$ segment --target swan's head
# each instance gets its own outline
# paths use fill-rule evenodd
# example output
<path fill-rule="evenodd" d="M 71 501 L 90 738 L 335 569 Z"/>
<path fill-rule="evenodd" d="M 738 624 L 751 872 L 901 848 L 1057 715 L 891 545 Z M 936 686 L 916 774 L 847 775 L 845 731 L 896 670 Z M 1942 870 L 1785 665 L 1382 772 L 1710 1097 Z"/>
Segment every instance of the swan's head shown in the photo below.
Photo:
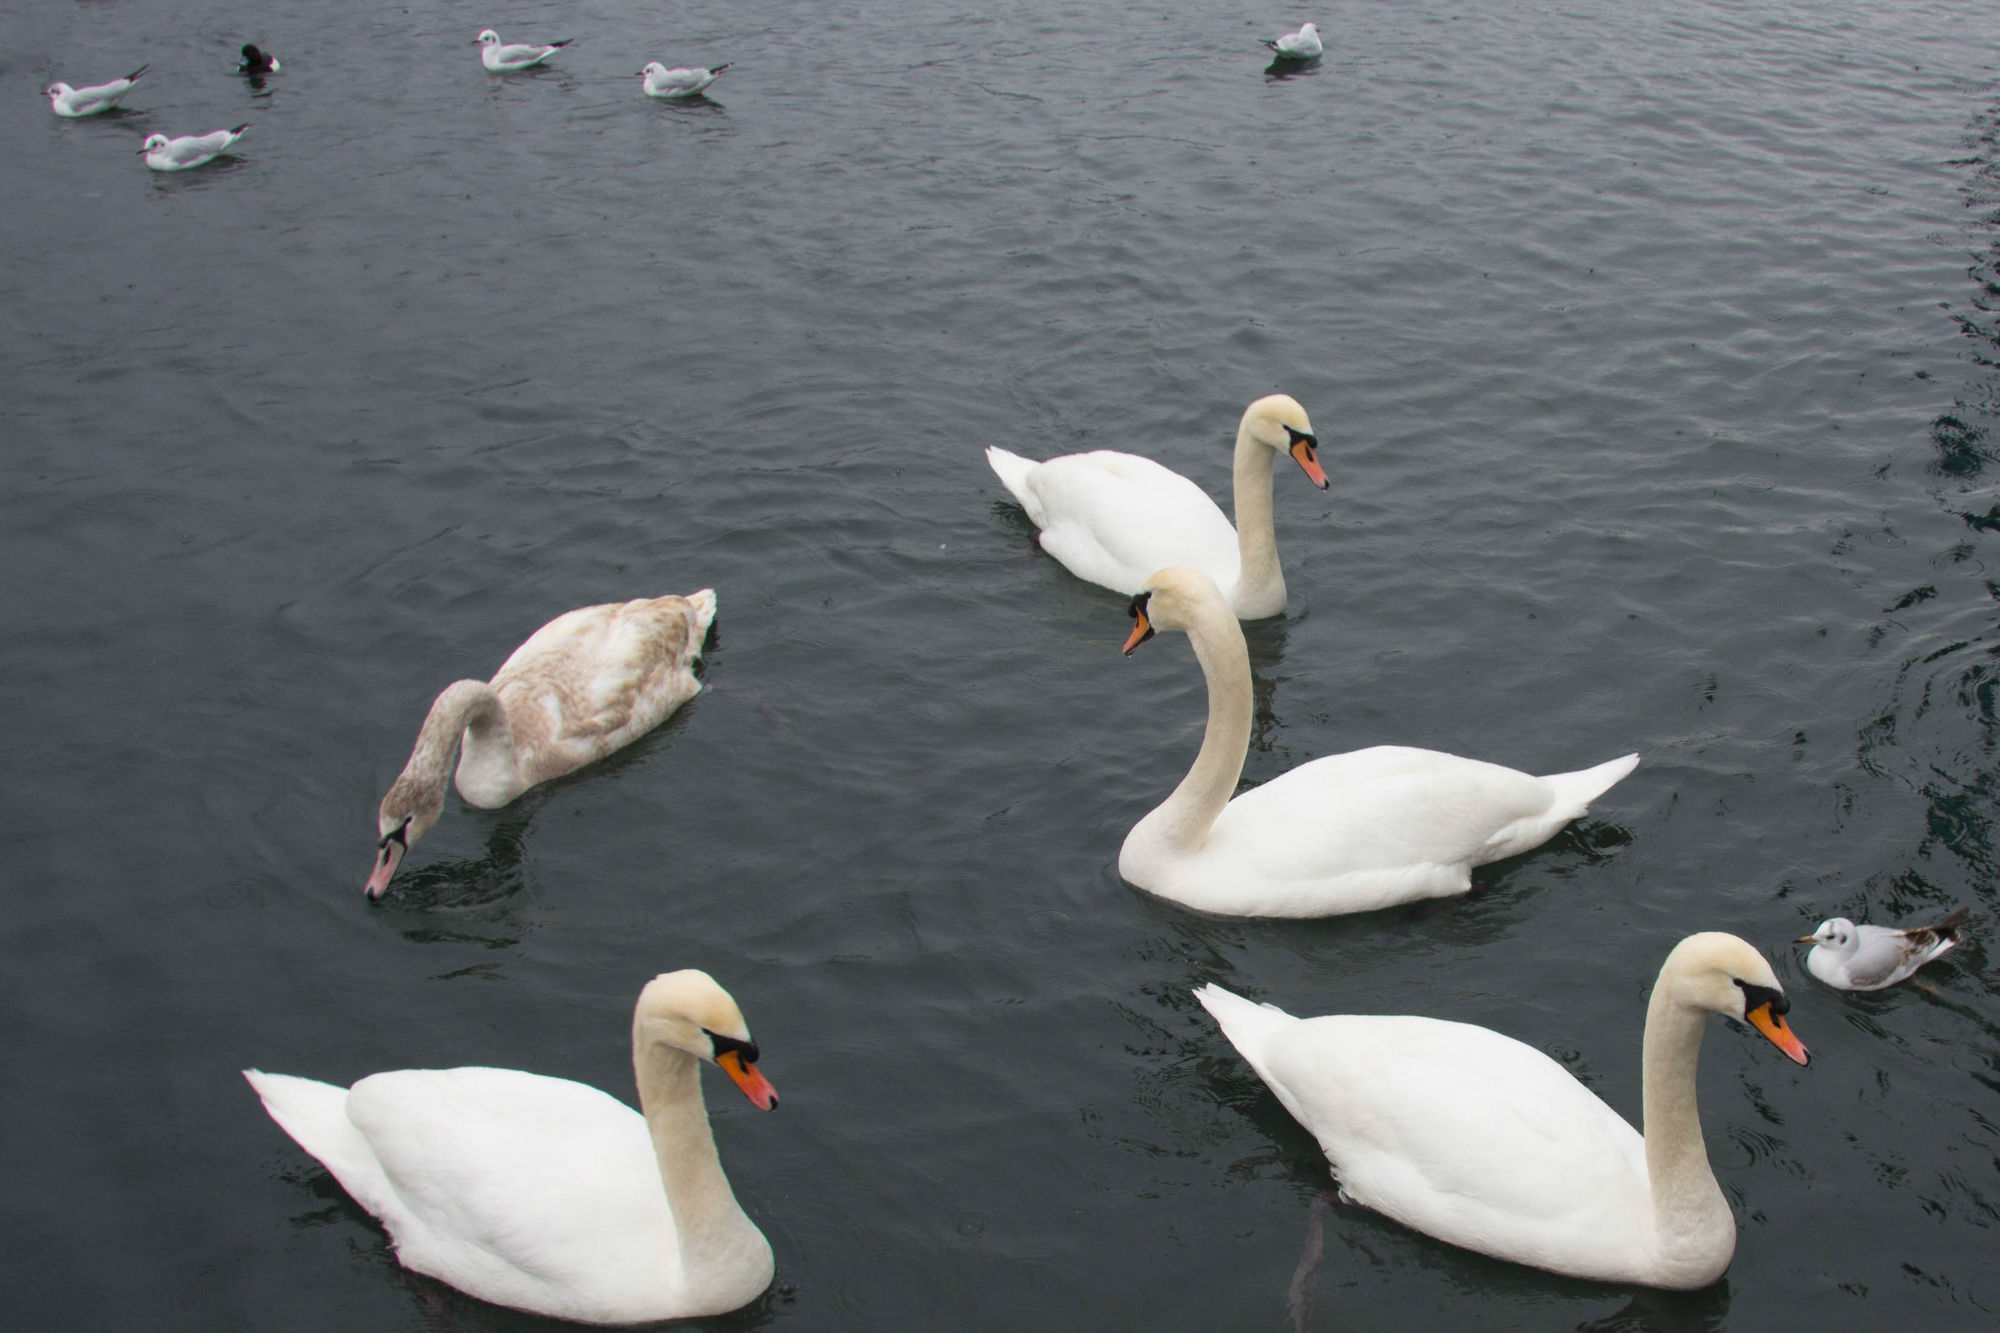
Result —
<path fill-rule="evenodd" d="M 1845 917 L 1829 919 L 1821 923 L 1814 933 L 1799 939 L 1798 943 L 1814 943 L 1842 955 L 1850 954 L 1856 949 L 1858 942 L 1858 932 L 1853 922 Z"/>
<path fill-rule="evenodd" d="M 1330 483 L 1316 456 L 1318 441 L 1304 408 L 1288 394 L 1274 394 L 1256 400 L 1246 410 L 1238 430 L 1277 451 L 1291 456 L 1315 485 L 1326 490 Z"/>
<path fill-rule="evenodd" d="M 1135 624 L 1122 650 L 1128 656 L 1159 629 L 1186 631 L 1203 609 L 1211 613 L 1218 607 L 1234 624 L 1234 615 L 1220 589 L 1206 573 L 1189 567 L 1167 567 L 1149 576 L 1144 587 L 1131 601 L 1127 612 Z"/>
<path fill-rule="evenodd" d="M 497 45 L 500 41 L 497 32 L 488 28 L 480 33 L 473 44 L 486 45 Z"/>
<path fill-rule="evenodd" d="M 443 791 L 441 787 L 429 787 L 413 779 L 406 770 L 391 787 L 380 804 L 378 818 L 378 848 L 374 865 L 364 887 L 368 898 L 379 899 L 385 891 L 402 858 L 417 841 L 434 826 L 442 811 Z"/>
<path fill-rule="evenodd" d="M 1659 984 L 1668 999 L 1687 1007 L 1712 1011 L 1752 1025 L 1797 1064 L 1808 1064 L 1808 1051 L 1788 1027 L 1783 1016 L 1791 1007 L 1775 973 L 1761 954 L 1751 945 L 1730 933 L 1712 932 L 1688 936 L 1672 951 L 1662 968 Z"/>
<path fill-rule="evenodd" d="M 774 1109 L 778 1099 L 776 1090 L 756 1067 L 759 1051 L 733 998 L 705 972 L 693 968 L 657 976 L 641 991 L 634 1013 L 634 1049 L 662 1044 L 718 1065 L 760 1110 Z"/>

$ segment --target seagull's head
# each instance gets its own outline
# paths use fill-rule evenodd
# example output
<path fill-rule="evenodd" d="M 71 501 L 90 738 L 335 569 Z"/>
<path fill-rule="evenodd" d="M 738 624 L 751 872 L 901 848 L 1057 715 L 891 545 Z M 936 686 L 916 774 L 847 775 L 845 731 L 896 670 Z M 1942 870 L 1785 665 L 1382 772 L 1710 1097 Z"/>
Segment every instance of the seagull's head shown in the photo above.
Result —
<path fill-rule="evenodd" d="M 1832 918 L 1821 923 L 1813 934 L 1801 938 L 1796 942 L 1820 945 L 1841 953 L 1851 952 L 1855 948 L 1857 935 L 1853 922 L 1846 918 Z"/>
<path fill-rule="evenodd" d="M 497 45 L 500 41 L 498 34 L 493 29 L 488 29 L 481 32 L 473 44 L 484 45 Z"/>
<path fill-rule="evenodd" d="M 660 62 L 654 61 L 649 63 L 637 74 L 641 77 L 648 77 L 656 74 L 665 74 L 665 68 Z"/>
<path fill-rule="evenodd" d="M 58 81 L 51 84 L 44 90 L 44 95 L 54 98 L 70 94 L 73 90 L 67 83 Z"/>
<path fill-rule="evenodd" d="M 154 133 L 145 139 L 139 152 L 141 154 L 149 153 L 157 149 L 167 147 L 170 141 L 164 133 Z"/>

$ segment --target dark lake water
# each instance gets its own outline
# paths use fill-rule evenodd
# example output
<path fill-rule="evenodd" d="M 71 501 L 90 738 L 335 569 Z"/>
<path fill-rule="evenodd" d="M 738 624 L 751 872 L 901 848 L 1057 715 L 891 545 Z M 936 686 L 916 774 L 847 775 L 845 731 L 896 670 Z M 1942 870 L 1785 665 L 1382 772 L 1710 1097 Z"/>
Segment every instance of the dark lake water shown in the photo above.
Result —
<path fill-rule="evenodd" d="M 521 1329 L 545 1326 L 401 1271 L 380 1229 L 269 1121 L 235 1071 L 246 1065 L 346 1082 L 377 1069 L 488 1063 L 580 1079 L 630 1098 L 629 1005 L 655 972 L 703 966 L 740 999 L 785 1105 L 770 1117 L 708 1083 L 725 1168 L 777 1252 L 777 1286 L 717 1329 L 1276 1328 L 1314 1225 L 1325 1243 L 1309 1328 L 1989 1328 L 2000 1307 L 2000 975 L 1992 970 L 2000 757 L 2000 14 L 1990 2 L 1384 3 L 1282 8 L 895 3 L 257 6 L 119 1 L 10 7 L 0 118 L 12 155 L 0 272 L 0 643 L 11 891 L 0 919 L 4 1290 L 19 1328 Z M 1554 772 L 1639 750 L 1645 763 L 1576 829 L 1480 875 L 1472 899 L 1321 922 L 1254 923 L 1191 915 L 1118 882 L 1120 838 L 1185 772 L 1203 725 L 1201 676 L 1178 635 L 1123 660 L 1124 603 L 1043 557 L 980 452 L 1142 451 L 1225 493 L 1236 417 L 1272 389 L 1312 412 L 1332 491 L 1280 474 L 1276 507 L 1292 610 L 1249 631 L 1260 708 L 1247 782 L 1340 749 L 1398 741 Z M 1316 1215 L 1325 1162 L 1187 995 L 1209 979 L 1302 1012 L 1411 1012 L 1481 1021 L 1551 1052 L 1634 1119 L 1645 995 L 1671 943 L 1704 928 L 1739 932 L 1773 958 L 1815 1062 L 1798 1070 L 1753 1034 L 1712 1023 L 1702 1065 L 1704 1127 L 1742 1238 L 1723 1282 L 1679 1297 L 1570 1281 L 1457 1252 L 1354 1207 Z M 492 813 L 449 804 L 381 906 L 362 900 L 378 802 L 432 698 L 571 606 L 711 586 L 721 603 L 702 696 L 627 754 Z M 1988 925 L 1914 986 L 1858 997 L 1818 986 L 1789 942 L 1827 915 L 1918 921 L 1966 902 Z M 143 169 L 138 141 L 249 122 L 234 161 L 175 178 Z M 151 62 L 123 117 L 58 121 L 38 89 L 101 80 Z M 705 104 L 650 104 L 632 72 L 647 60 L 734 64 Z M 490 77 L 469 43 L 489 24 L 509 40 L 578 38 L 544 73 Z M 1328 54 L 1296 77 L 1269 77 L 1258 39 L 1318 18 Z M 246 39 L 285 61 L 261 94 L 229 72 Z"/>

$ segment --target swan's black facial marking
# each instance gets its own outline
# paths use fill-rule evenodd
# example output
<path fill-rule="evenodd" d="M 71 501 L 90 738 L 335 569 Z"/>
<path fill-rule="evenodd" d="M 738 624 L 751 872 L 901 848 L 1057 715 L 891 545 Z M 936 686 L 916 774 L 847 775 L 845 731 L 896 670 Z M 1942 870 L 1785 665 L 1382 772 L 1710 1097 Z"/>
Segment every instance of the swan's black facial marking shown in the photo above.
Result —
<path fill-rule="evenodd" d="M 1779 990 L 1735 979 L 1735 983 L 1744 994 L 1744 1011 L 1746 1015 L 1764 1005 L 1769 1004 L 1772 1015 L 1785 1015 L 1790 1007 L 1788 998 Z"/>
<path fill-rule="evenodd" d="M 414 816 L 406 816 L 399 826 L 382 836 L 378 844 L 378 852 L 386 852 L 392 841 L 402 847 L 405 853 L 408 849 L 407 832 Z"/>
<path fill-rule="evenodd" d="M 1288 425 L 1283 426 L 1287 433 L 1289 446 L 1295 447 L 1302 443 L 1306 445 L 1310 456 L 1317 446 L 1317 438 L 1313 434 L 1299 431 Z"/>
<path fill-rule="evenodd" d="M 704 1028 L 703 1033 L 710 1038 L 713 1045 L 714 1055 L 718 1058 L 733 1051 L 738 1052 L 746 1065 L 753 1065 L 759 1060 L 759 1050 L 755 1041 L 742 1041 L 716 1033 Z"/>

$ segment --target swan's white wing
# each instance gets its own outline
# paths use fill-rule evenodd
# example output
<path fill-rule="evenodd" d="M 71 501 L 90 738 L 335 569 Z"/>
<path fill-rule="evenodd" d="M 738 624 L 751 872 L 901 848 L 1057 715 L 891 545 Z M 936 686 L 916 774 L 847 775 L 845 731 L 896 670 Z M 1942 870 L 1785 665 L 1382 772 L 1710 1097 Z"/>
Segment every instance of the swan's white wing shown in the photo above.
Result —
<path fill-rule="evenodd" d="M 379 1215 L 395 1239 L 402 1262 L 486 1300 L 549 1313 L 617 1306 L 625 1289 L 635 1309 L 658 1308 L 659 1294 L 681 1281 L 675 1230 L 649 1133 L 640 1114 L 595 1087 L 508 1069 L 395 1070 L 356 1083 L 346 1099 L 347 1117 L 367 1142 L 396 1197 Z"/>
<path fill-rule="evenodd" d="M 1544 780 L 1498 765 L 1423 749 L 1383 746 L 1315 759 L 1234 798 L 1217 819 L 1201 857 L 1230 860 L 1249 869 L 1257 881 L 1307 894 L 1345 891 L 1385 903 L 1465 889 L 1469 870 L 1502 832 L 1549 809 L 1553 792 Z M 1354 905 L 1332 910 L 1363 910 Z"/>
<path fill-rule="evenodd" d="M 575 609 L 546 624 L 511 654 L 491 681 L 513 712 L 518 708 L 544 709 L 550 724 L 546 736 L 555 742 L 616 748 L 659 723 L 671 709 L 699 688 L 688 672 L 690 662 L 700 654 L 701 610 L 689 599 L 671 596 Z M 535 736 L 517 734 L 517 744 L 535 742 Z M 597 756 L 594 749 L 577 763 Z"/>
<path fill-rule="evenodd" d="M 1117 451 L 1095 451 L 1050 459 L 1032 470 L 1027 480 L 1046 517 L 1040 539 L 1043 548 L 1080 578 L 1130 595 L 1139 591 L 1149 575 L 1169 565 L 1187 565 L 1207 572 L 1226 593 L 1238 582 L 1240 559 L 1235 529 L 1213 500 L 1189 479 L 1151 460 Z"/>
<path fill-rule="evenodd" d="M 1313 1133 L 1333 1165 L 1347 1196 L 1430 1235 L 1503 1258 L 1566 1271 L 1614 1273 L 1643 1262 L 1653 1226 L 1643 1140 L 1632 1127 L 1552 1059 L 1522 1043 L 1478 1026 L 1417 1017 L 1334 1016 L 1308 1019 L 1273 1033 L 1262 1053 L 1266 1080 L 1293 1115 Z"/>

